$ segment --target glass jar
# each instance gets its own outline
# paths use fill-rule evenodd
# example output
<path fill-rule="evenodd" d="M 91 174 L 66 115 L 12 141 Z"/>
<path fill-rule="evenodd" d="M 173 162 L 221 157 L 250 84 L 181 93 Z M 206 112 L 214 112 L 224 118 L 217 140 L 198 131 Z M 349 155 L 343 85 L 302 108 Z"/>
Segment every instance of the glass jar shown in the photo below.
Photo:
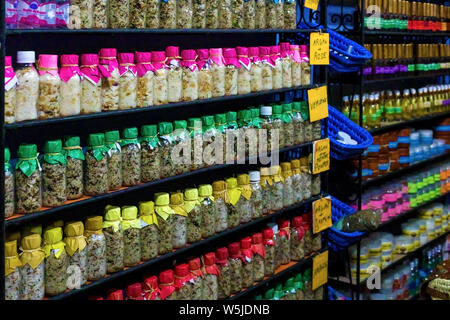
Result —
<path fill-rule="evenodd" d="M 122 216 L 121 227 L 123 231 L 123 262 L 125 267 L 129 267 L 134 266 L 140 263 L 141 259 L 141 241 L 140 237 L 141 221 L 137 218 L 138 211 L 136 206 L 123 206 L 122 209 Z"/>
<path fill-rule="evenodd" d="M 126 186 L 132 186 L 136 185 L 140 183 L 141 171 L 141 148 L 140 144 L 138 140 L 138 129 L 134 127 L 135 128 L 126 128 L 122 133 L 121 145 L 122 151 L 122 163 L 123 185 Z"/>
<path fill-rule="evenodd" d="M 224 299 L 228 298 L 231 294 L 231 269 L 229 261 L 229 255 L 227 247 L 223 247 L 215 250 L 216 258 L 216 263 L 221 275 L 218 279 L 218 299 Z"/>
<path fill-rule="evenodd" d="M 275 248 L 274 233 L 272 229 L 273 228 L 267 228 L 263 230 L 263 240 L 265 253 L 264 260 L 264 272 L 265 276 L 270 276 L 274 273 L 275 269 L 275 255 L 276 253 Z"/>
<path fill-rule="evenodd" d="M 250 186 L 252 190 L 251 199 L 250 197 L 251 207 L 251 211 L 252 219 L 257 219 L 261 217 L 262 217 L 264 208 L 263 205 L 263 191 L 261 185 L 260 176 L 260 172 L 258 171 L 251 171 L 249 172 L 250 182 Z"/>
<path fill-rule="evenodd" d="M 81 72 L 78 65 L 78 55 L 61 55 L 61 66 L 59 75 L 61 80 L 60 87 L 60 115 L 64 117 L 65 116 L 69 116 L 76 115 L 80 114 L 81 110 Z"/>
<path fill-rule="evenodd" d="M 250 63 L 251 61 L 250 68 L 250 82 L 251 92 L 258 92 L 263 90 L 262 67 L 262 61 L 259 56 L 259 48 L 257 47 L 250 47 L 249 49 Z"/>
<path fill-rule="evenodd" d="M 305 233 L 303 229 L 302 217 L 294 217 L 292 220 L 292 226 L 290 230 L 290 250 L 291 260 L 298 261 L 302 260 L 305 256 L 305 244 L 304 237 Z"/>
<path fill-rule="evenodd" d="M 122 160 L 122 151 L 121 147 L 119 143 L 120 139 L 119 131 L 109 131 L 105 133 L 105 141 L 107 149 L 108 149 L 107 154 L 108 170 L 107 174 L 108 184 L 108 190 L 110 191 L 117 190 L 121 188 L 123 183 Z"/>
<path fill-rule="evenodd" d="M 10 151 L 7 147 L 4 150 L 4 186 L 5 184 L 4 193 L 4 198 L 5 196 L 4 202 L 5 218 L 10 218 L 14 213 L 15 207 L 14 196 L 15 198 L 14 185 L 14 175 L 12 167 L 10 163 Z"/>
<path fill-rule="evenodd" d="M 292 86 L 294 87 L 298 87 L 302 85 L 302 68 L 301 63 L 300 46 L 298 45 L 290 45 L 290 50 L 292 53 Z"/>
<path fill-rule="evenodd" d="M 242 256 L 240 248 L 240 242 L 235 242 L 228 245 L 228 249 L 230 257 L 229 256 L 231 287 L 231 293 L 237 293 L 241 291 L 243 287 L 243 265 Z"/>
<path fill-rule="evenodd" d="M 256 3 L 255 5 L 255 0 L 244 0 L 243 7 L 243 19 L 244 23 L 243 28 L 246 29 L 255 29 L 256 22 L 255 19 L 255 9 Z"/>
<path fill-rule="evenodd" d="M 237 121 L 237 113 L 233 111 L 228 111 L 226 115 L 227 126 L 225 130 L 225 150 L 224 159 L 225 163 L 231 164 L 235 162 L 237 158 L 238 150 L 237 144 L 237 140 L 239 136 L 239 127 Z"/>
<path fill-rule="evenodd" d="M 161 164 L 160 155 L 159 145 L 160 143 L 157 134 L 157 125 L 145 125 L 141 127 L 141 139 L 140 137 L 141 150 L 140 154 L 141 154 L 140 164 L 141 174 L 141 182 L 145 183 L 158 180 L 160 177 Z"/>
<path fill-rule="evenodd" d="M 225 64 L 223 55 L 222 48 L 214 48 L 209 50 L 211 64 L 210 64 L 212 79 L 212 97 L 221 97 L 225 95 Z M 230 75 L 235 68 L 230 68 L 229 74 Z"/>
<path fill-rule="evenodd" d="M 119 63 L 117 59 L 117 50 L 113 48 L 102 48 L 99 53 L 100 59 L 100 63 L 99 70 L 101 74 L 101 110 L 104 111 L 119 110 L 120 88 L 120 78 Z"/>
<path fill-rule="evenodd" d="M 153 68 L 151 64 L 151 52 L 135 52 L 136 63 L 137 75 L 138 76 L 137 81 L 136 106 L 139 108 L 151 106 L 153 105 L 153 83 L 154 75 Z"/>
<path fill-rule="evenodd" d="M 93 7 L 92 16 L 92 27 L 95 28 L 99 28 L 104 29 L 108 28 L 108 0 L 93 0 L 92 9 Z M 92 0 L 87 1 L 92 2 Z M 84 1 L 86 0 L 81 0 Z"/>
<path fill-rule="evenodd" d="M 175 275 L 175 279 L 174 283 L 177 288 L 176 293 L 177 300 L 192 300 L 192 285 L 191 281 L 193 281 L 193 277 L 189 270 L 189 265 L 185 263 L 175 265 L 175 269 L 174 271 Z"/>
<path fill-rule="evenodd" d="M 21 285 L 20 300 L 42 300 L 45 295 L 45 253 L 41 248 L 41 236 L 38 234 L 32 234 L 22 238 L 21 243 L 22 252 L 20 258 L 22 266 L 20 269 L 21 279 Z"/>
<path fill-rule="evenodd" d="M 17 251 L 17 240 L 5 242 L 5 300 L 20 300 L 21 282 L 21 270 L 22 264 L 19 258 Z"/>
<path fill-rule="evenodd" d="M 199 169 L 203 166 L 203 141 L 202 122 L 201 118 L 188 118 L 188 126 L 190 138 L 191 146 L 190 164 L 189 168 L 191 172 Z"/>
<path fill-rule="evenodd" d="M 168 103 L 168 70 L 165 64 L 166 58 L 164 51 L 153 51 L 151 54 L 152 66 L 154 67 L 153 90 L 153 99 L 154 97 L 153 105 L 162 105 Z"/>
<path fill-rule="evenodd" d="M 311 172 L 308 161 L 308 157 L 302 157 L 304 158 L 300 158 L 300 167 L 302 180 L 303 190 L 303 199 L 307 199 L 311 198 L 312 182 L 312 177 Z"/>
<path fill-rule="evenodd" d="M 193 20 L 193 4 L 192 0 L 177 0 L 177 10 L 176 14 L 177 22 L 177 28 L 182 29 L 188 29 L 192 28 Z"/>
<path fill-rule="evenodd" d="M 69 268 L 68 272 L 72 271 L 74 275 L 75 274 L 81 277 L 74 280 L 78 282 L 76 287 L 83 285 L 87 282 L 87 243 L 85 237 L 83 236 L 84 232 L 84 224 L 80 221 L 76 221 L 78 222 L 67 223 L 64 229 L 65 238 L 64 241 L 66 245 L 65 248 L 68 255 L 68 264 Z M 74 267 L 78 269 L 80 273 L 70 270 Z M 69 289 L 72 289 L 70 284 L 68 284 Z"/>
<path fill-rule="evenodd" d="M 66 194 L 66 158 L 62 152 L 62 144 L 61 140 L 54 140 L 50 141 L 47 141 L 44 147 L 44 155 L 41 162 L 42 170 L 43 187 L 42 194 L 42 205 L 48 207 L 53 207 L 63 205 L 67 199 Z"/>
<path fill-rule="evenodd" d="M 129 7 L 129 0 L 110 0 L 109 3 L 110 22 L 111 28 L 123 29 L 129 27 L 130 16 Z"/>
<path fill-rule="evenodd" d="M 203 160 L 204 166 L 211 166 L 216 164 L 216 155 L 215 153 L 217 140 L 220 134 L 215 127 L 214 116 L 203 116 L 202 118 L 203 140 L 203 144 L 202 148 L 203 154 Z"/>
<path fill-rule="evenodd" d="M 237 143 L 236 147 L 237 153 L 237 161 L 242 160 L 241 161 L 247 157 L 252 156 L 257 152 L 257 139 L 255 130 L 252 127 L 251 110 L 241 110 L 238 112 L 239 126 L 239 134 L 237 138 Z"/>
<path fill-rule="evenodd" d="M 266 215 L 270 213 L 272 209 L 272 201 L 271 196 L 272 198 L 271 187 L 273 183 L 273 182 L 270 175 L 270 168 L 261 168 L 260 171 L 260 179 L 261 177 L 260 184 L 262 189 L 263 210 L 261 214 Z"/>
<path fill-rule="evenodd" d="M 271 209 L 275 211 L 280 210 L 283 208 L 283 197 L 284 187 L 283 180 L 281 174 L 281 167 L 277 166 L 270 167 L 271 180 L 273 181 L 272 185 L 269 186 L 271 194 L 270 198 L 271 200 Z"/>
<path fill-rule="evenodd" d="M 168 103 L 176 102 L 180 102 L 182 99 L 182 91 L 183 87 L 182 74 L 182 67 L 180 61 L 179 51 L 179 47 L 171 46 L 166 48 L 166 54 L 167 60 L 166 64 L 168 68 L 167 74 L 168 92 Z"/>
<path fill-rule="evenodd" d="M 160 25 L 160 6 L 159 4 L 160 0 L 149 0 L 147 1 L 146 10 L 146 28 L 153 29 L 158 29 Z"/>
<path fill-rule="evenodd" d="M 310 119 L 309 115 L 309 111 L 308 102 L 306 101 L 302 101 L 300 105 L 300 111 L 302 118 L 304 121 L 304 134 L 305 142 L 309 142 L 313 140 L 313 138 L 312 123 L 308 120 Z"/>
<path fill-rule="evenodd" d="M 46 255 L 45 264 L 45 294 L 48 296 L 56 296 L 63 293 L 67 287 L 67 280 L 68 276 L 67 271 L 69 260 L 65 249 L 65 245 L 63 241 L 63 234 L 62 229 L 60 227 L 47 230 L 44 234 L 44 245 L 43 249 Z"/>
<path fill-rule="evenodd" d="M 176 14 L 177 9 L 176 0 L 161 0 L 160 3 L 160 28 L 165 29 L 175 29 L 177 25 Z"/>
<path fill-rule="evenodd" d="M 130 24 L 129 22 L 130 28 L 142 29 L 145 28 L 146 24 L 146 10 L 147 0 L 135 0 L 130 2 L 129 14 Z"/>
<path fill-rule="evenodd" d="M 288 207 L 293 205 L 294 203 L 294 193 L 293 186 L 292 171 L 290 162 L 282 162 L 281 164 L 283 180 L 283 203 L 284 207 Z"/>
<path fill-rule="evenodd" d="M 259 47 L 259 58 L 261 62 L 261 67 L 262 87 L 262 91 L 268 90 L 272 90 L 273 88 L 273 82 L 272 78 L 273 68 L 274 66 L 271 61 L 270 56 L 270 47 Z"/>
<path fill-rule="evenodd" d="M 240 174 L 237 179 L 238 185 L 241 192 L 241 196 L 236 205 L 237 209 L 240 219 L 240 224 L 246 223 L 252 220 L 252 203 L 251 199 L 252 195 L 252 188 L 250 185 L 250 179 L 248 174 Z"/>
<path fill-rule="evenodd" d="M 16 207 L 17 213 L 21 213 L 25 214 L 38 211 L 42 205 L 41 182 L 42 184 L 41 168 L 38 160 L 37 159 L 37 145 L 20 145 L 18 151 L 18 161 L 16 164 L 15 177 L 16 199 Z"/>
<path fill-rule="evenodd" d="M 218 300 L 218 279 L 220 275 L 220 271 L 216 264 L 216 257 L 214 252 L 210 252 L 205 254 L 202 258 L 203 262 L 204 274 L 203 278 L 202 299 L 205 300 Z"/>
<path fill-rule="evenodd" d="M 261 129 L 265 129 L 266 139 L 265 143 L 267 144 L 266 151 L 270 151 L 275 147 L 273 146 L 272 145 L 272 131 L 273 127 L 272 114 L 272 107 L 270 106 L 263 106 L 260 108 L 261 120 Z M 260 141 L 260 144 L 265 142 L 263 141 Z M 261 150 L 261 145 L 260 148 Z"/>
<path fill-rule="evenodd" d="M 214 203 L 216 215 L 215 228 L 216 233 L 224 231 L 228 228 L 228 209 L 227 202 L 229 199 L 227 191 L 227 185 L 225 181 L 221 180 L 213 182 L 212 186 L 213 190 L 213 195 L 215 200 Z"/>
<path fill-rule="evenodd" d="M 198 82 L 198 99 L 208 99 L 212 97 L 212 72 L 210 68 L 209 53 L 209 49 L 197 49 L 196 54 L 197 52 L 197 56 L 198 76 L 197 78 Z"/>
<path fill-rule="evenodd" d="M 174 171 L 174 175 L 177 175 L 189 172 L 190 160 L 190 153 L 186 152 L 189 144 L 191 144 L 189 137 L 189 133 L 187 129 L 187 120 L 177 120 L 173 122 L 174 129 L 173 136 L 174 142 L 174 146 L 173 150 L 175 158 L 173 162 Z"/>
<path fill-rule="evenodd" d="M 58 72 L 58 55 L 39 55 L 39 62 L 38 70 L 39 74 L 39 91 L 38 104 L 39 119 L 45 119 L 56 118 L 60 116 L 60 91 L 61 81 Z"/>
<path fill-rule="evenodd" d="M 295 135 L 293 118 L 292 109 L 292 104 L 284 104 L 282 105 L 283 111 L 282 117 L 283 125 L 284 146 L 288 147 L 294 145 L 294 135 Z"/>
<path fill-rule="evenodd" d="M 174 274 L 173 270 L 164 270 L 166 271 L 162 271 L 159 275 L 160 297 L 161 300 L 175 300 L 177 299 L 176 288 L 174 284 Z"/>
<path fill-rule="evenodd" d="M 16 95 L 17 78 L 12 67 L 12 61 L 11 56 L 5 56 L 5 75 L 4 98 L 4 120 L 6 124 L 14 123 L 15 121 Z"/>
<path fill-rule="evenodd" d="M 294 133 L 293 141 L 295 146 L 296 145 L 301 144 L 305 142 L 304 131 L 304 121 L 300 112 L 301 106 L 300 107 L 300 102 L 293 102 L 292 105 L 293 109 L 292 118 Z"/>
<path fill-rule="evenodd" d="M 214 125 L 217 131 L 216 141 L 222 148 L 215 154 L 216 160 L 216 164 L 225 164 L 227 159 L 226 158 L 227 153 L 226 146 L 226 131 L 228 127 L 227 118 L 226 120 L 227 116 L 225 112 L 220 114 L 215 114 L 214 117 Z"/>
<path fill-rule="evenodd" d="M 273 46 L 271 47 L 270 48 L 270 59 L 272 63 L 273 67 L 272 72 L 272 89 L 279 89 L 283 88 L 283 71 L 282 60 L 280 54 L 280 46 Z"/>
<path fill-rule="evenodd" d="M 251 72 L 250 74 L 251 65 L 250 60 L 248 54 L 248 48 L 244 47 L 237 47 L 236 49 L 237 51 L 238 61 L 241 65 L 238 70 L 237 85 L 237 94 L 247 94 L 251 92 Z"/>
<path fill-rule="evenodd" d="M 304 186 L 302 184 L 302 179 L 300 167 L 300 160 L 296 159 L 291 160 L 292 176 L 291 175 L 292 182 L 292 188 L 294 197 L 293 198 L 294 203 L 297 204 L 303 201 L 304 200 L 303 195 L 303 190 Z"/>
<path fill-rule="evenodd" d="M 255 28 L 258 29 L 266 29 L 266 1 L 264 0 L 255 0 Z"/>
<path fill-rule="evenodd" d="M 225 65 L 225 95 L 236 95 L 238 92 L 238 71 L 241 66 L 237 58 L 236 49 L 232 48 L 225 48 L 223 52 L 224 59 Z"/>
<path fill-rule="evenodd" d="M 273 1 L 277 2 L 275 7 L 277 12 L 276 11 L 277 18 L 276 22 L 277 22 L 276 28 L 280 29 L 284 29 L 284 0 L 275 0 Z"/>
<path fill-rule="evenodd" d="M 297 10 L 297 5 L 295 0 L 284 0 L 283 2 L 284 16 L 284 28 L 287 29 L 296 29 L 297 27 L 297 13 L 296 8 Z"/>
<path fill-rule="evenodd" d="M 254 263 L 253 258 L 253 254 L 251 242 L 251 238 L 250 237 L 246 237 L 240 241 L 242 257 L 243 258 L 242 279 L 242 285 L 244 288 L 248 288 L 252 286 L 254 282 L 253 273 L 253 265 Z"/>
<path fill-rule="evenodd" d="M 306 45 L 301 45 L 300 47 L 301 67 L 301 82 L 302 86 L 310 85 L 311 83 L 311 69 L 309 55 L 308 50 L 308 46 Z"/>
<path fill-rule="evenodd" d="M 287 42 L 283 42 L 281 43 L 280 43 L 282 71 L 282 78 L 283 88 L 289 88 L 293 86 L 292 81 L 293 76 L 292 75 L 292 63 L 293 61 L 291 57 L 292 54 L 290 50 L 290 44 Z M 295 0 L 293 2 L 295 7 L 296 4 Z"/>
<path fill-rule="evenodd" d="M 182 100 L 185 101 L 197 100 L 199 98 L 198 77 L 199 74 L 198 67 L 195 61 L 196 57 L 196 53 L 195 50 L 182 50 L 181 53 L 182 62 L 181 60 L 182 72 Z"/>
<path fill-rule="evenodd" d="M 240 223 L 240 207 L 237 205 L 241 198 L 242 192 L 238 186 L 237 178 L 226 178 L 227 186 L 227 190 L 229 202 L 227 202 L 228 222 L 228 228 L 232 228 L 237 227 Z"/>
<path fill-rule="evenodd" d="M 246 0 L 232 0 L 232 28 L 237 29 L 243 29 L 244 27 L 244 1 Z"/>
<path fill-rule="evenodd" d="M 17 122 L 28 120 L 35 120 L 38 118 L 37 107 L 39 92 L 39 76 L 34 66 L 35 60 L 35 55 L 34 51 L 17 51 L 17 68 L 15 71 L 17 79 L 16 95 L 15 118 Z"/>
<path fill-rule="evenodd" d="M 254 281 L 258 281 L 258 282 L 263 280 L 265 275 L 265 258 L 266 254 L 265 247 L 263 241 L 263 233 L 256 233 L 252 235 L 252 250 L 254 254 L 253 257 L 253 275 Z"/>
<path fill-rule="evenodd" d="M 212 0 L 210 1 L 206 1 L 206 28 L 209 29 L 217 29 L 219 24 L 219 15 L 218 17 L 219 9 L 219 1 L 217 0 Z"/>
<path fill-rule="evenodd" d="M 193 258 L 188 261 L 189 266 L 189 270 L 191 274 L 193 279 L 192 284 L 192 300 L 202 300 L 203 277 L 203 273 L 201 269 L 201 263 L 200 258 Z"/>
<path fill-rule="evenodd" d="M 278 259 L 281 263 L 282 265 L 287 264 L 291 261 L 291 256 L 290 249 L 291 251 L 290 240 L 290 224 L 289 220 L 281 220 L 279 224 L 279 233 L 278 235 L 280 239 L 280 250 L 276 253 L 280 254 Z"/>
<path fill-rule="evenodd" d="M 88 149 L 85 155 L 86 160 L 85 169 L 85 193 L 90 196 L 105 194 L 108 190 L 108 160 L 106 155 L 109 149 L 104 144 L 105 139 L 104 134 L 100 133 L 96 134 L 90 134 L 88 140 Z"/>
<path fill-rule="evenodd" d="M 277 20 L 280 18 L 277 15 L 278 11 L 277 8 L 280 4 L 280 0 L 266 0 L 266 15 L 267 13 L 266 20 L 267 28 L 271 29 L 275 29 L 278 28 L 278 24 Z"/>
<path fill-rule="evenodd" d="M 173 249 L 172 239 L 173 237 L 173 221 L 172 217 L 171 217 L 174 213 L 173 209 L 169 206 L 170 202 L 170 197 L 168 193 L 155 193 L 155 211 L 157 215 L 157 219 L 159 231 L 158 244 L 158 254 L 162 255 L 171 252 Z"/>
<path fill-rule="evenodd" d="M 217 216 L 216 207 L 214 203 L 214 198 L 212 195 L 212 185 L 200 185 L 198 191 L 200 198 L 198 199 L 200 203 L 201 221 L 201 237 L 206 238 L 213 236 L 216 232 L 216 226 Z M 195 200 L 195 193 L 188 198 Z"/>
<path fill-rule="evenodd" d="M 231 29 L 233 25 L 233 15 L 232 4 L 232 0 L 221 0 L 219 4 L 219 26 L 217 26 L 221 29 Z"/>
<path fill-rule="evenodd" d="M 94 54 L 83 54 L 81 57 L 81 65 L 80 69 L 82 74 L 81 87 L 81 113 L 86 114 L 97 113 L 102 111 L 102 81 L 100 81 L 102 78 L 98 67 L 99 59 L 98 55 Z"/>
<path fill-rule="evenodd" d="M 311 190 L 311 194 L 312 196 L 316 196 L 320 194 L 321 190 L 321 175 L 319 174 L 314 174 L 312 175 Z"/>
<path fill-rule="evenodd" d="M 193 11 L 192 20 L 192 28 L 199 29 L 205 29 L 206 27 L 206 0 L 192 0 Z"/>
<path fill-rule="evenodd" d="M 120 76 L 119 81 L 119 110 L 133 109 L 137 107 L 137 76 L 136 67 L 134 63 L 134 53 L 119 53 L 119 72 Z"/>
<path fill-rule="evenodd" d="M 91 28 L 94 26 L 93 21 L 93 14 L 94 4 L 93 0 L 77 0 L 72 2 L 71 0 L 69 10 L 70 17 L 69 21 L 73 23 L 73 29 L 87 28 Z"/>
<path fill-rule="evenodd" d="M 86 219 L 85 224 L 85 230 L 84 235 L 86 238 L 87 244 L 86 248 L 87 264 L 86 274 L 87 280 L 91 281 L 95 281 L 103 278 L 106 274 L 107 269 L 106 254 L 106 240 L 105 236 L 102 231 L 103 220 L 101 216 L 94 216 Z"/>
<path fill-rule="evenodd" d="M 141 225 L 140 234 L 141 261 L 147 261 L 157 257 L 158 253 L 158 232 L 157 217 L 154 210 L 154 201 L 147 201 L 145 202 L 139 202 L 139 217 Z"/>
<path fill-rule="evenodd" d="M 105 209 L 105 215 L 103 225 L 103 234 L 105 235 L 106 245 L 106 250 L 107 272 L 110 273 L 118 272 L 124 268 L 124 243 L 123 232 L 121 222 L 121 211 L 120 207 L 112 206 L 107 205 Z"/>
<path fill-rule="evenodd" d="M 183 194 L 184 193 L 178 192 L 176 193 L 170 193 L 170 207 L 174 212 L 171 217 L 172 228 L 172 248 L 177 249 L 186 246 L 187 232 L 187 226 L 188 214 L 186 209 Z"/>
<path fill-rule="evenodd" d="M 159 147 L 161 157 L 160 158 L 161 161 L 160 166 L 160 177 L 161 179 L 169 177 L 174 175 L 174 165 L 171 158 L 172 152 L 174 145 L 173 131 L 173 127 L 172 123 L 168 122 L 160 122 L 158 126 L 160 138 L 160 149 Z"/>

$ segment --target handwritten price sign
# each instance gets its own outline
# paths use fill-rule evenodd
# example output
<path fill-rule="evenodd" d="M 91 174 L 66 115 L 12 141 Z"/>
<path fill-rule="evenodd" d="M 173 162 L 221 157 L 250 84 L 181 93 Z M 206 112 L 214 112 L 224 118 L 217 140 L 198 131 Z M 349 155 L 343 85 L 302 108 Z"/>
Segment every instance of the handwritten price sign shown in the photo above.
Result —
<path fill-rule="evenodd" d="M 327 86 L 322 86 L 322 87 L 311 89 L 307 91 L 308 95 L 308 99 L 310 116 L 310 122 L 312 122 L 328 117 L 328 103 L 327 90 Z"/>
<path fill-rule="evenodd" d="M 319 140 L 313 143 L 313 174 L 316 174 L 329 170 L 330 164 L 330 146 L 329 139 L 328 138 L 320 140 Z"/>
<path fill-rule="evenodd" d="M 313 258 L 313 270 L 312 285 L 312 289 L 315 290 L 319 288 L 323 285 L 327 283 L 328 277 L 328 251 L 326 251 L 314 257 Z"/>
<path fill-rule="evenodd" d="M 304 7 L 314 10 L 318 10 L 319 0 L 305 0 L 304 5 Z"/>
<path fill-rule="evenodd" d="M 326 197 L 313 202 L 313 233 L 315 234 L 320 232 L 331 227 L 332 226 L 331 213 L 331 199 L 328 197 Z"/>
<path fill-rule="evenodd" d="M 310 38 L 310 65 L 329 65 L 329 33 L 311 33 Z"/>

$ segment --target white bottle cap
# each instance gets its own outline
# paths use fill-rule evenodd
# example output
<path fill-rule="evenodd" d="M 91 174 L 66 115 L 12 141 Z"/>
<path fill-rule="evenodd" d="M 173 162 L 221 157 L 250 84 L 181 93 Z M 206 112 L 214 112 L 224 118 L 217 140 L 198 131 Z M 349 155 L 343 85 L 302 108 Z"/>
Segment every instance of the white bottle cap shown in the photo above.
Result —
<path fill-rule="evenodd" d="M 278 234 L 278 225 L 275 223 L 268 223 L 267 226 L 273 230 L 275 236 L 276 235 Z"/>
<path fill-rule="evenodd" d="M 261 117 L 262 116 L 271 116 L 272 114 L 272 107 L 270 106 L 262 106 L 260 110 Z"/>
<path fill-rule="evenodd" d="M 17 54 L 17 63 L 25 64 L 34 63 L 35 63 L 35 52 L 33 51 L 18 51 Z"/>
<path fill-rule="evenodd" d="M 249 174 L 250 182 L 259 182 L 260 180 L 260 172 L 258 171 L 250 171 Z"/>

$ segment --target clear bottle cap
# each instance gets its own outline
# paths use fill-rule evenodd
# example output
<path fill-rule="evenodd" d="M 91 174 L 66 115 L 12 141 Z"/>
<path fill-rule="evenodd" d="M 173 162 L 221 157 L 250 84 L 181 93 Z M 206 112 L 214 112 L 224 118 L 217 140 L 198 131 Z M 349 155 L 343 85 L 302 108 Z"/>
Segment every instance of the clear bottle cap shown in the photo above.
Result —
<path fill-rule="evenodd" d="M 250 171 L 249 173 L 249 177 L 251 182 L 259 182 L 260 180 L 260 172 L 258 171 Z"/>
<path fill-rule="evenodd" d="M 35 52 L 33 51 L 18 51 L 17 54 L 17 63 L 23 64 L 34 63 L 35 63 Z"/>
<path fill-rule="evenodd" d="M 271 116 L 272 114 L 272 107 L 270 106 L 262 106 L 260 110 L 261 117 L 262 116 Z"/>

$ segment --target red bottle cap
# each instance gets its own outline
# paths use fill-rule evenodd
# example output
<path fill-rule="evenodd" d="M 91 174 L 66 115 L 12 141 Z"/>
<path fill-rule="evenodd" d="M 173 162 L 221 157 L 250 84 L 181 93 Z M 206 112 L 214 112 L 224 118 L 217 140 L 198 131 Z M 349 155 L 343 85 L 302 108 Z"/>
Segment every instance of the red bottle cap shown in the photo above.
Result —
<path fill-rule="evenodd" d="M 252 243 L 255 244 L 261 244 L 263 241 L 263 237 L 262 233 L 256 233 L 252 235 Z"/>
<path fill-rule="evenodd" d="M 272 229 L 273 228 L 267 228 L 263 230 L 263 235 L 264 239 L 273 239 L 274 233 Z"/>
<path fill-rule="evenodd" d="M 230 256 L 237 255 L 240 253 L 240 243 L 238 242 L 234 242 L 230 244 L 229 244 L 228 248 Z"/>
<path fill-rule="evenodd" d="M 210 252 L 203 255 L 203 262 L 205 266 L 210 266 L 215 264 L 216 258 L 216 257 L 214 252 Z"/>
<path fill-rule="evenodd" d="M 303 221 L 301 217 L 299 216 L 292 218 L 292 227 L 297 228 L 302 226 L 303 225 Z"/>
<path fill-rule="evenodd" d="M 160 284 L 168 284 L 173 283 L 174 279 L 174 274 L 173 270 L 169 269 L 169 270 L 162 271 L 159 275 L 159 280 Z"/>
<path fill-rule="evenodd" d="M 129 285 L 126 289 L 126 293 L 127 297 L 137 298 L 142 296 L 142 287 L 141 283 L 136 283 Z"/>
<path fill-rule="evenodd" d="M 229 256 L 228 249 L 225 247 L 221 247 L 223 248 L 218 248 L 215 253 L 216 253 L 216 262 L 220 264 L 226 263 L 227 260 Z"/>
<path fill-rule="evenodd" d="M 241 249 L 250 249 L 251 247 L 251 239 L 250 237 L 246 237 L 246 238 L 241 239 L 240 245 L 241 243 Z"/>
<path fill-rule="evenodd" d="M 189 268 L 191 271 L 198 270 L 201 268 L 201 262 L 199 258 L 194 258 L 188 261 Z"/>
<path fill-rule="evenodd" d="M 181 278 L 185 277 L 189 275 L 189 265 L 185 263 L 174 266 L 176 267 L 175 268 L 175 274 L 176 276 Z"/>
<path fill-rule="evenodd" d="M 113 290 L 109 292 L 107 296 L 107 300 L 123 300 L 123 291 L 121 290 Z"/>

